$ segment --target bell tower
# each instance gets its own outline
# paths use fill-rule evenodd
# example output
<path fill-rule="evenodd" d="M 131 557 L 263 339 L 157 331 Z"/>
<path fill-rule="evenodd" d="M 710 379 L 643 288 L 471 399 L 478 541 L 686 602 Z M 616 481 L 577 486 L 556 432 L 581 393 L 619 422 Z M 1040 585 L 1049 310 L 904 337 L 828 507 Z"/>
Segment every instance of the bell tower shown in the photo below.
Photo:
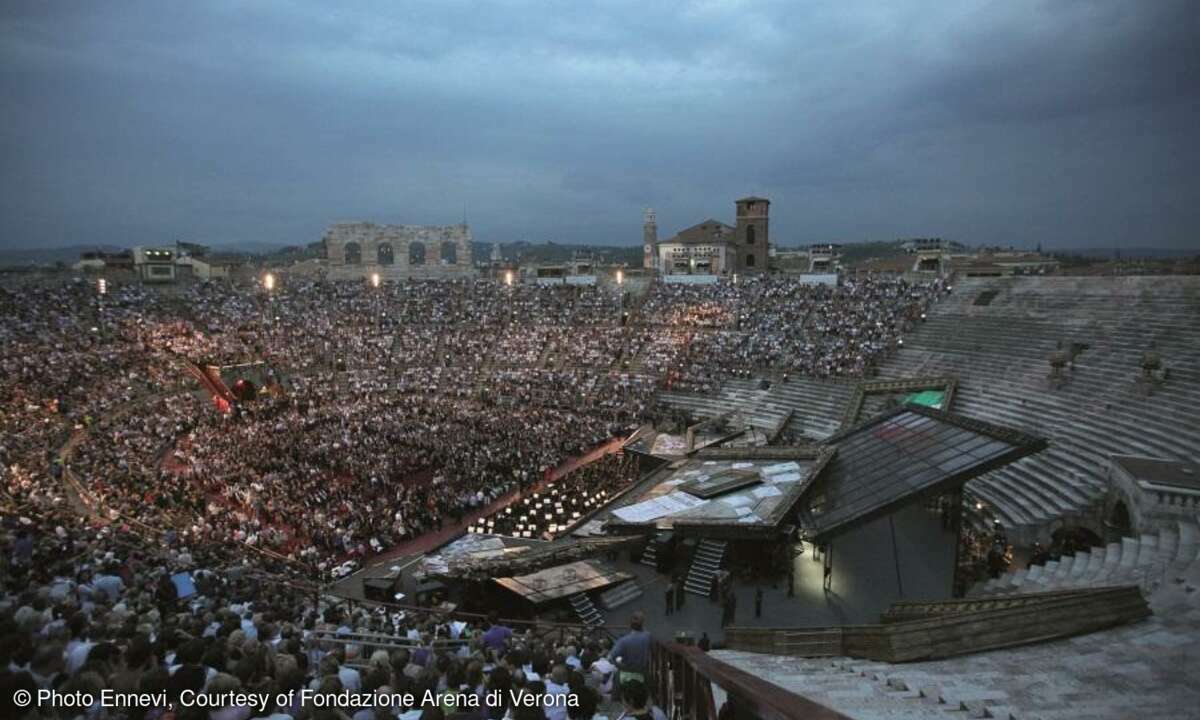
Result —
<path fill-rule="evenodd" d="M 645 208 L 644 213 L 643 235 L 644 255 L 644 269 L 655 269 L 656 263 L 657 228 L 655 211 L 651 208 Z"/>
<path fill-rule="evenodd" d="M 733 266 L 738 272 L 764 272 L 768 270 L 769 256 L 769 199 L 751 196 L 736 200 L 736 219 L 735 238 L 732 250 L 735 256 Z"/>

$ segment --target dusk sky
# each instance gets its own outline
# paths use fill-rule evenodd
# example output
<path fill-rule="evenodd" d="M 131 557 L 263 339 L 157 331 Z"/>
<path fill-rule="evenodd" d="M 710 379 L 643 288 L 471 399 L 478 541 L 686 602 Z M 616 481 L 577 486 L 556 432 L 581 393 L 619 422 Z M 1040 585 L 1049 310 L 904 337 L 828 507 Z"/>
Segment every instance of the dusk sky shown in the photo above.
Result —
<path fill-rule="evenodd" d="M 330 223 L 349 220 L 420 224 L 470 222 L 476 241 L 638 244 L 643 207 L 656 208 L 662 237 L 711 216 L 732 223 L 735 198 L 752 194 L 771 198 L 772 241 L 782 245 L 924 236 L 1025 247 L 1200 247 L 1200 13 L 1195 2 L 1160 0 L 1099 1 L 841 0 L 822 2 L 407 2 L 5 2 L 0 3 L 0 78 L 4 119 L 0 126 L 0 247 L 94 244 L 315 242 Z"/>

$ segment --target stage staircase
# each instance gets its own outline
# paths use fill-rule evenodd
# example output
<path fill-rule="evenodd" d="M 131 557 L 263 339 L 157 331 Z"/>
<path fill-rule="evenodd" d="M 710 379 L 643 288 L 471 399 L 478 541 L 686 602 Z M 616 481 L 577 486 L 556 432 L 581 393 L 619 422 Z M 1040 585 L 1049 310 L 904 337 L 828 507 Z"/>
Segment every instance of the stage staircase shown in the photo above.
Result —
<path fill-rule="evenodd" d="M 583 624 L 592 627 L 603 625 L 605 621 L 599 610 L 594 605 L 587 593 L 581 592 L 569 597 L 569 601 L 578 616 Z"/>
<path fill-rule="evenodd" d="M 685 590 L 689 593 L 706 597 L 710 595 L 713 579 L 720 570 L 726 549 L 727 541 L 720 540 L 702 539 L 698 545 L 694 553 L 685 583 Z"/>
<path fill-rule="evenodd" d="M 639 561 L 639 563 L 657 571 L 657 542 L 658 534 L 655 534 L 647 543 Z"/>
<path fill-rule="evenodd" d="M 600 606 L 606 610 L 610 611 L 635 599 L 642 596 L 643 592 L 641 588 L 635 580 L 629 580 L 603 592 L 599 595 Z"/>

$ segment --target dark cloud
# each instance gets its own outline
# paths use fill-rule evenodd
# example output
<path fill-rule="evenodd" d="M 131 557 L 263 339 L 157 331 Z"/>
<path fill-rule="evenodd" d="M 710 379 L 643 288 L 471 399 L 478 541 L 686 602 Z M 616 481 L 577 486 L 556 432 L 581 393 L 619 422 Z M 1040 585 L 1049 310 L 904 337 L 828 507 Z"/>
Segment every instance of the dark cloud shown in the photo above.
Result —
<path fill-rule="evenodd" d="M 775 241 L 789 243 L 936 234 L 975 243 L 1197 246 L 1200 223 L 1200 67 L 1198 15 L 1188 2 L 798 2 L 605 3 L 459 2 L 300 3 L 281 2 L 133 3 L 8 2 L 0 6 L 0 86 L 6 118 L 0 126 L 0 243 L 6 246 L 159 242 L 168 240 L 310 242 L 331 222 L 349 219 L 423 223 L 455 223 L 466 213 L 479 240 L 637 243 L 642 206 L 656 206 L 663 233 L 711 216 L 732 218 L 732 199 L 750 193 L 771 196 Z"/>

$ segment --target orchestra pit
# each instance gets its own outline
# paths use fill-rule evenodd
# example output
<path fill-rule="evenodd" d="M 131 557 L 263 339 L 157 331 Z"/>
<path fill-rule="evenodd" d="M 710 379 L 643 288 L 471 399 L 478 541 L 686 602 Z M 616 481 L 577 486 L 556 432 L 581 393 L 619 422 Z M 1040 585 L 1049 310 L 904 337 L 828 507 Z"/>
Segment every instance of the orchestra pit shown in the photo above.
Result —
<path fill-rule="evenodd" d="M 192 693 L 266 692 L 268 706 L 174 709 L 174 718 L 342 717 L 289 703 L 302 687 L 347 697 L 432 693 L 439 702 L 339 711 L 352 718 L 611 718 L 643 712 L 665 718 L 1186 718 L 1200 708 L 1200 410 L 1200 284 L 1195 277 L 958 277 L 930 272 L 840 275 L 832 284 L 784 274 L 740 275 L 705 284 L 540 284 L 478 278 L 459 267 L 444 278 L 322 279 L 278 269 L 246 281 L 200 281 L 157 287 L 126 279 L 5 277 L 0 293 L 0 477 L 3 481 L 0 575 L 0 717 L 39 717 L 13 700 L 20 691 Z M 93 707 L 87 718 L 160 718 L 166 709 Z M 517 701 L 526 694 L 571 698 L 531 710 Z M 454 703 L 457 695 L 500 698 L 477 709 Z"/>

